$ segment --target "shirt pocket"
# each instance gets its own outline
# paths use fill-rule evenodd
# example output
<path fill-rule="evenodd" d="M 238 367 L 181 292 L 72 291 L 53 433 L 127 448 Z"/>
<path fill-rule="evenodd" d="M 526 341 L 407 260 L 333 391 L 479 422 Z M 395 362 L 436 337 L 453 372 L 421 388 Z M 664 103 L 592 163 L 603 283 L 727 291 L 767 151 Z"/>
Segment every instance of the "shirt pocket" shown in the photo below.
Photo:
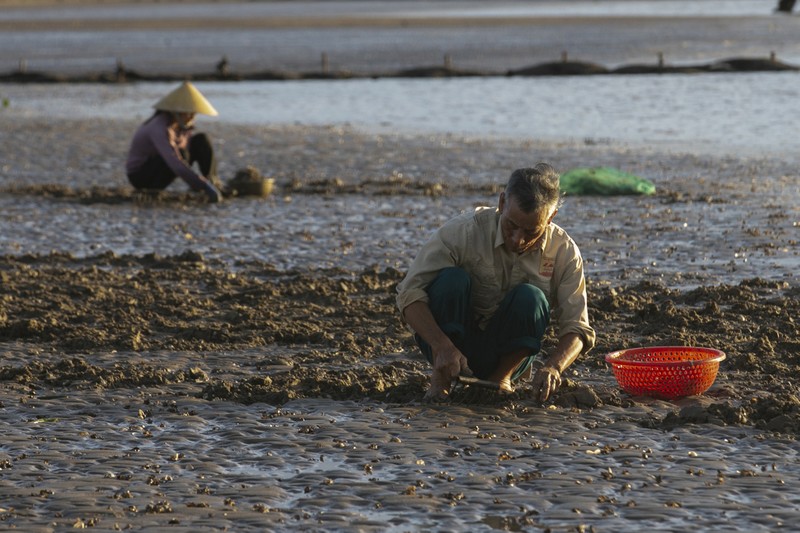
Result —
<path fill-rule="evenodd" d="M 471 290 L 472 306 L 476 314 L 480 317 L 487 317 L 494 313 L 502 300 L 501 287 L 494 265 L 478 259 L 473 264 L 468 267 L 470 274 L 472 286 Z"/>

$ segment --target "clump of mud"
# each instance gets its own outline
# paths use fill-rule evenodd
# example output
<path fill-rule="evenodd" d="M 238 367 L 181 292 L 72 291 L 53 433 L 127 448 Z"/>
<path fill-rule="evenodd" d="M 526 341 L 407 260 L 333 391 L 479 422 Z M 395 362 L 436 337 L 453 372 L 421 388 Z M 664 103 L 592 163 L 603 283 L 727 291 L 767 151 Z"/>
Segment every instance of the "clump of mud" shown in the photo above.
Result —
<path fill-rule="evenodd" d="M 265 197 L 270 195 L 274 186 L 274 179 L 262 176 L 258 169 L 252 166 L 248 166 L 237 171 L 232 179 L 228 181 L 226 189 L 230 196 L 248 196 Z"/>
<path fill-rule="evenodd" d="M 366 354 L 394 352 L 403 347 L 396 337 L 398 327 L 392 291 L 401 275 L 398 271 L 349 273 L 341 271 L 322 271 L 315 273 L 278 271 L 263 263 L 249 264 L 236 274 L 207 261 L 199 254 L 188 252 L 178 256 L 164 258 L 154 254 L 137 257 L 106 254 L 78 261 L 67 254 L 0 258 L 4 293 L 0 340 L 30 342 L 69 352 L 108 350 L 154 351 L 159 350 L 238 350 L 275 344 L 312 346 L 328 345 L 357 358 Z"/>
<path fill-rule="evenodd" d="M 728 370 L 767 374 L 778 376 L 795 374 L 800 366 L 800 326 L 794 317 L 800 316 L 800 289 L 783 282 L 750 279 L 734 285 L 703 286 L 683 292 L 648 282 L 641 282 L 629 287 L 602 287 L 593 292 L 590 320 L 597 326 L 612 324 L 613 329 L 599 336 L 598 349 L 603 352 L 640 345 L 708 346 L 723 350 L 728 357 L 724 364 Z"/>
<path fill-rule="evenodd" d="M 18 184 L 4 187 L 0 191 L 8 195 L 33 196 L 75 202 L 86 205 L 97 204 L 109 204 L 113 205 L 130 203 L 144 205 L 155 204 L 178 205 L 189 203 L 208 203 L 205 195 L 197 193 L 160 190 L 137 190 L 132 187 L 112 187 L 94 186 L 86 188 L 79 188 L 58 184 Z"/>
<path fill-rule="evenodd" d="M 420 400 L 428 385 L 429 367 L 418 355 L 412 337 L 398 317 L 393 292 L 403 273 L 392 269 L 283 271 L 259 262 L 238 265 L 235 271 L 190 251 L 178 256 L 118 256 L 110 253 L 79 259 L 66 254 L 1 257 L 0 343 L 37 347 L 37 357 L 22 364 L 0 366 L 0 379 L 34 388 L 44 386 L 70 389 L 185 384 L 200 398 L 279 405 L 296 398 L 323 398 L 404 403 Z M 800 316 L 800 289 L 787 283 L 751 279 L 736 285 L 703 286 L 683 292 L 650 282 L 618 287 L 590 285 L 590 318 L 598 333 L 598 346 L 577 362 L 553 402 L 563 407 L 578 409 L 632 405 L 636 400 L 618 389 L 602 356 L 612 350 L 639 346 L 670 345 L 709 346 L 727 352 L 716 385 L 696 401 L 678 403 L 665 417 L 639 420 L 645 426 L 670 427 L 680 424 L 752 425 L 766 430 L 795 434 L 800 433 L 800 389 L 800 328 L 794 317 Z M 513 395 L 501 395 L 468 387 L 454 390 L 450 401 L 501 405 L 513 410 L 537 407 L 524 383 Z M 175 353 L 218 354 L 202 358 L 202 366 L 188 363 L 179 369 L 171 359 Z M 146 354 L 147 364 L 132 364 L 113 353 Z M 228 366 L 241 353 L 250 354 L 233 374 Z"/>
<path fill-rule="evenodd" d="M 274 179 L 262 176 L 255 167 L 249 166 L 238 171 L 226 184 L 227 198 L 232 199 L 239 197 L 267 197 L 275 191 L 285 195 L 294 194 L 332 195 L 357 194 L 376 196 L 417 196 L 436 197 L 469 191 L 484 195 L 495 195 L 499 189 L 499 184 L 461 184 L 456 189 L 443 182 L 419 180 L 396 174 L 346 182 L 339 178 L 301 179 L 296 177 L 277 185 Z M 49 183 L 45 184 L 15 184 L 0 188 L 1 193 L 20 196 L 32 196 L 76 202 L 86 205 L 97 204 L 154 204 L 177 205 L 208 202 L 204 194 L 169 190 L 137 190 L 130 187 L 106 187 L 102 186 L 78 187 Z"/>

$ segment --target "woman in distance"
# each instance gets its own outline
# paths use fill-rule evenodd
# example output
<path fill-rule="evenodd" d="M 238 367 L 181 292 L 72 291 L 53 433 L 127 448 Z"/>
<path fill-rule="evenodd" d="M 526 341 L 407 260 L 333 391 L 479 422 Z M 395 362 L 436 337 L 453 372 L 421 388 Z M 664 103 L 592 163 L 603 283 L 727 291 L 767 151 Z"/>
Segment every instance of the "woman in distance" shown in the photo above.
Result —
<path fill-rule="evenodd" d="M 178 177 L 185 181 L 193 191 L 205 192 L 210 202 L 216 203 L 222 200 L 221 184 L 217 175 L 214 152 L 208 135 L 194 132 L 194 120 L 197 113 L 214 116 L 219 114 L 203 95 L 190 82 L 185 82 L 154 104 L 155 113 L 138 127 L 133 138 L 126 164 L 126 172 L 130 182 L 136 190 L 147 189 L 164 190 Z M 196 162 L 200 172 L 191 168 Z"/>

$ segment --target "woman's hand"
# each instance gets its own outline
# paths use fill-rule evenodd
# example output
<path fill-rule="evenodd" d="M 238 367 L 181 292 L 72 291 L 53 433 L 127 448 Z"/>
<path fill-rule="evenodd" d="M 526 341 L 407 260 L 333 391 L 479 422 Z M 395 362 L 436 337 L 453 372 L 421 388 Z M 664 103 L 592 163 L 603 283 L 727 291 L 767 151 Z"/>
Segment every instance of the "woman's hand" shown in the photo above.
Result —
<path fill-rule="evenodd" d="M 222 201 L 223 197 L 222 193 L 215 186 L 209 182 L 206 182 L 204 191 L 206 192 L 208 199 L 210 203 L 218 203 Z"/>

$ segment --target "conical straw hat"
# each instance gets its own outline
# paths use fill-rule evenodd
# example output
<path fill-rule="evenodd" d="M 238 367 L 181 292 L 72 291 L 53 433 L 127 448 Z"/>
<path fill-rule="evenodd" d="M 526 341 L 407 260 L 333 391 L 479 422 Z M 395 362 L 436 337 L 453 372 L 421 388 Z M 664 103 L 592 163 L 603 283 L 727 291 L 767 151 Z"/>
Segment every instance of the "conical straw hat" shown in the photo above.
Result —
<path fill-rule="evenodd" d="M 189 82 L 185 82 L 180 86 L 171 92 L 158 101 L 153 107 L 158 110 L 175 112 L 190 113 L 199 113 L 217 117 L 218 112 L 200 92 L 194 85 Z"/>

